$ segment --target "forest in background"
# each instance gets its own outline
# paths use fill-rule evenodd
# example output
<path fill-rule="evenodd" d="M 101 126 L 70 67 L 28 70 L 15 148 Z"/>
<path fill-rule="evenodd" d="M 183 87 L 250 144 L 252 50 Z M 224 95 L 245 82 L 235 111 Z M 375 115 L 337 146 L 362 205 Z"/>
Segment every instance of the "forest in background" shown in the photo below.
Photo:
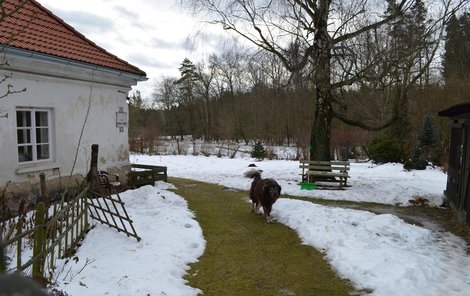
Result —
<path fill-rule="evenodd" d="M 185 58 L 179 69 L 181 77 L 162 77 L 155 85 L 152 104 L 146 103 L 137 91 L 129 97 L 129 138 L 131 142 L 131 150 L 148 149 L 157 144 L 159 137 L 166 136 L 180 140 L 185 136 L 210 142 L 228 140 L 250 144 L 259 140 L 268 145 L 294 145 L 304 149 L 309 146 L 311 122 L 314 116 L 315 92 L 310 77 L 313 71 L 308 67 L 296 72 L 288 71 L 277 56 L 267 52 L 241 47 L 236 41 L 227 43 L 221 54 L 213 54 L 206 60 L 195 63 Z M 354 154 L 356 146 L 369 155 L 371 149 L 382 156 L 376 157 L 378 162 L 398 161 L 403 163 L 413 155 L 425 130 L 430 133 L 432 154 L 428 151 L 427 160 L 441 165 L 449 139 L 450 119 L 438 117 L 437 112 L 456 104 L 468 101 L 470 83 L 470 15 L 466 13 L 452 16 L 446 24 L 445 37 L 439 49 L 441 53 L 432 61 L 426 61 L 427 47 L 421 44 L 414 60 L 399 60 L 398 49 L 394 58 L 400 66 L 391 76 L 395 75 L 396 79 L 385 77 L 372 82 L 364 81 L 355 85 L 341 88 L 334 92 L 334 99 L 341 103 L 341 112 L 354 119 L 355 125 L 347 124 L 340 120 L 334 120 L 332 125 L 331 150 L 349 148 L 349 153 Z M 419 28 L 419 20 L 416 16 L 401 23 L 397 22 L 379 34 L 385 34 L 390 42 L 400 41 L 402 46 L 416 41 L 416 38 L 405 38 L 410 27 Z M 397 107 L 396 96 L 406 87 L 406 107 L 394 124 L 378 131 L 361 126 L 380 126 L 386 122 Z M 380 45 L 364 39 L 364 58 L 370 58 L 371 53 L 380 54 Z M 402 78 L 417 71 L 424 71 L 419 79 L 405 85 Z M 138 139 L 142 144 L 139 149 L 132 144 Z M 292 58 L 295 58 L 295 43 L 292 47 Z M 419 69 L 425 63 L 431 65 L 426 69 Z"/>

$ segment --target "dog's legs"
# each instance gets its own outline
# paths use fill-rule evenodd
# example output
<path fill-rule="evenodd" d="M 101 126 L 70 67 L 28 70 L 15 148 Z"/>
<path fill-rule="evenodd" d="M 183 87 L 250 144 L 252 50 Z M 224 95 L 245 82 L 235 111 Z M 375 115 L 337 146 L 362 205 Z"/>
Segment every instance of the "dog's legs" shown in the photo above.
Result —
<path fill-rule="evenodd" d="M 272 207 L 268 205 L 264 206 L 263 205 L 263 210 L 265 218 L 267 223 L 273 223 L 273 221 L 270 215 L 270 214 Z"/>
<path fill-rule="evenodd" d="M 258 200 L 256 203 L 256 207 L 255 212 L 257 214 L 261 214 L 259 210 L 261 206 L 261 204 Z"/>

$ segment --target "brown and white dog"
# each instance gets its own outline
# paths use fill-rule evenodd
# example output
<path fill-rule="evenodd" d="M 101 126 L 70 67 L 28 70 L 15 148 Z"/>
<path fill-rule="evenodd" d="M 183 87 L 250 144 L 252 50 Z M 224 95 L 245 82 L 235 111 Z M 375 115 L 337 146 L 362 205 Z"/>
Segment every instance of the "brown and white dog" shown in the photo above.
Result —
<path fill-rule="evenodd" d="M 259 209 L 262 205 L 266 222 L 271 223 L 273 222 L 270 215 L 273 205 L 279 197 L 281 192 L 281 187 L 275 180 L 271 179 L 261 179 L 261 172 L 257 170 L 252 170 L 245 173 L 245 177 L 253 178 L 250 191 L 250 198 L 252 201 L 252 212 L 259 214 Z"/>

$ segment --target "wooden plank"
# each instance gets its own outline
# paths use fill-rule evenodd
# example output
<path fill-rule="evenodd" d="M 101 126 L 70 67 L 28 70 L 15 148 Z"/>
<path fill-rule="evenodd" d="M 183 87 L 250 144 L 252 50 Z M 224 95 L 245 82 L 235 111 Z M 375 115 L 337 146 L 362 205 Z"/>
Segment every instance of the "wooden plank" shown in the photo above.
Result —
<path fill-rule="evenodd" d="M 341 171 L 347 171 L 351 168 L 342 166 L 341 167 L 335 166 L 322 166 L 312 165 L 308 167 L 308 170 L 317 171 L 330 171 L 334 170 Z"/>
<path fill-rule="evenodd" d="M 304 160 L 300 160 L 298 161 L 302 164 L 310 164 L 327 165 L 335 164 L 340 165 L 345 165 L 349 166 L 350 164 L 350 162 L 348 161 L 314 161 Z"/>
<path fill-rule="evenodd" d="M 343 177 L 347 178 L 349 174 L 345 173 L 328 172 L 318 171 L 310 171 L 306 173 L 310 176 L 320 176 L 337 177 Z"/>
<path fill-rule="evenodd" d="M 131 164 L 131 168 L 145 169 L 150 170 L 156 171 L 159 172 L 165 172 L 167 171 L 167 167 L 163 166 L 143 165 L 145 164 Z"/>

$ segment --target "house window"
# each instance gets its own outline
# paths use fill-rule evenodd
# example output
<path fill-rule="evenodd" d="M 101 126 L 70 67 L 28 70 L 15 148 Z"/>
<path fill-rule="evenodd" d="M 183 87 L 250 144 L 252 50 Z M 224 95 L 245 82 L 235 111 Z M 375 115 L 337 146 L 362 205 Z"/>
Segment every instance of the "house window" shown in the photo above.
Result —
<path fill-rule="evenodd" d="M 17 125 L 18 160 L 20 163 L 37 162 L 46 161 L 51 159 L 51 111 L 47 109 L 42 109 L 31 108 L 27 109 L 17 109 L 16 113 Z"/>

